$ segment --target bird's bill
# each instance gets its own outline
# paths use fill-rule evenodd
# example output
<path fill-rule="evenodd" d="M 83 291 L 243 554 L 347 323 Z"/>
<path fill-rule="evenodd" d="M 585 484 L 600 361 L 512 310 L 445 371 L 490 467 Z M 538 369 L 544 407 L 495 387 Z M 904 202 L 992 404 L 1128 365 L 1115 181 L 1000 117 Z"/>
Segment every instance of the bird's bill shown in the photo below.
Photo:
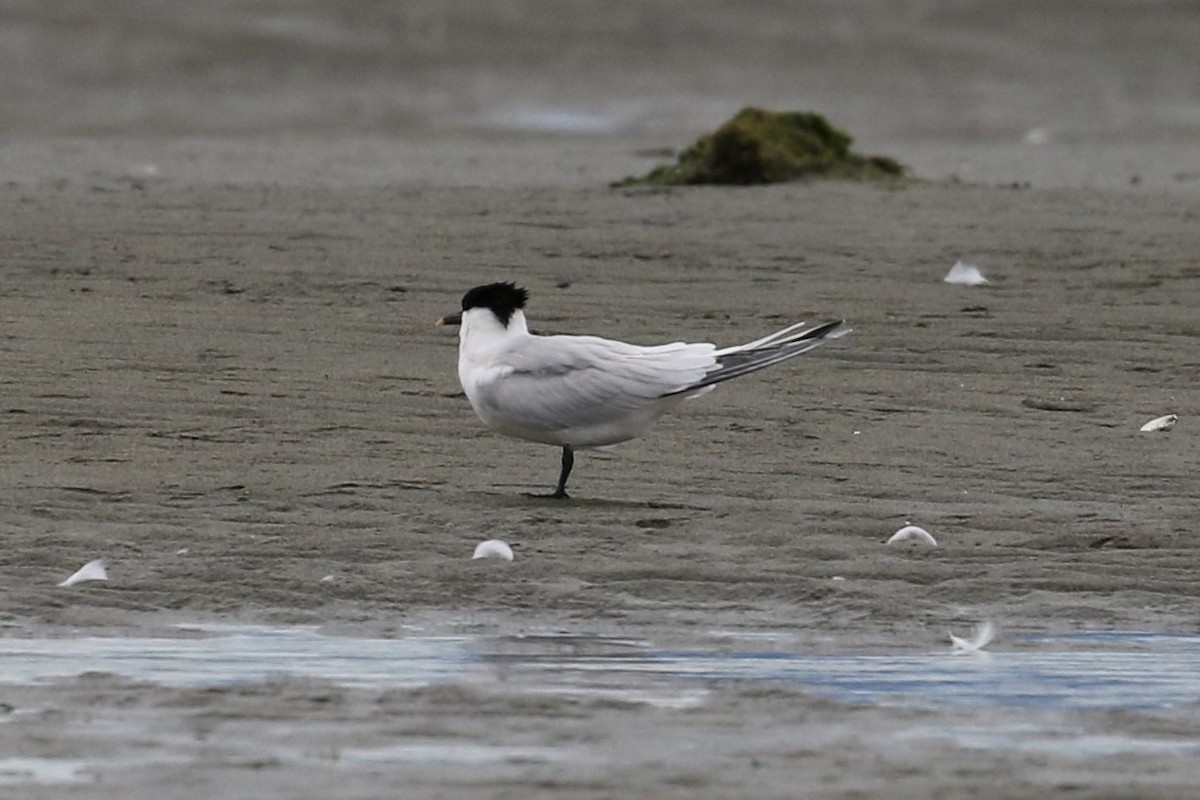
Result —
<path fill-rule="evenodd" d="M 461 324 L 462 320 L 462 316 L 461 312 L 457 312 L 441 317 L 436 321 L 436 325 L 441 326 L 456 326 Z"/>

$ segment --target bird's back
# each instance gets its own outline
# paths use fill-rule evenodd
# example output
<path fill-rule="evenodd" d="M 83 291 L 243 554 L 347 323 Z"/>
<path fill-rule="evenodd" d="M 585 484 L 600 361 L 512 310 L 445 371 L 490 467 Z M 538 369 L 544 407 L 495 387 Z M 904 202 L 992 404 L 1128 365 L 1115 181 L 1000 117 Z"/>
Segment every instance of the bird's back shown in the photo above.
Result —
<path fill-rule="evenodd" d="M 707 343 L 687 344 L 682 342 L 646 347 L 594 336 L 536 336 L 513 337 L 506 348 L 496 353 L 487 368 L 472 367 L 470 387 L 464 379 L 464 387 L 480 418 L 501 433 L 541 442 L 586 447 L 613 444 L 643 435 L 657 417 L 679 401 L 673 396 L 700 380 L 716 365 L 715 346 Z"/>

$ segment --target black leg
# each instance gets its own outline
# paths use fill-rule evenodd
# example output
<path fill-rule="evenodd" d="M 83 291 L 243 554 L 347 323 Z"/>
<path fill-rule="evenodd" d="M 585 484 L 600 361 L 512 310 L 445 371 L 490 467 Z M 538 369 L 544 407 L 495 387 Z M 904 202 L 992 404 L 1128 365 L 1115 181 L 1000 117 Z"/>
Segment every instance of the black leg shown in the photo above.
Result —
<path fill-rule="evenodd" d="M 574 456 L 573 449 L 569 446 L 562 446 L 561 469 L 560 474 L 556 488 L 553 493 L 546 494 L 532 493 L 526 493 L 526 496 L 537 498 L 564 499 L 570 499 L 566 491 L 566 484 L 573 467 L 574 461 Z"/>
<path fill-rule="evenodd" d="M 557 485 L 555 490 L 551 497 L 562 499 L 570 498 L 565 490 L 567 481 L 573 467 L 574 461 L 573 449 L 569 446 L 564 445 L 562 449 L 561 464 L 561 470 Z"/>

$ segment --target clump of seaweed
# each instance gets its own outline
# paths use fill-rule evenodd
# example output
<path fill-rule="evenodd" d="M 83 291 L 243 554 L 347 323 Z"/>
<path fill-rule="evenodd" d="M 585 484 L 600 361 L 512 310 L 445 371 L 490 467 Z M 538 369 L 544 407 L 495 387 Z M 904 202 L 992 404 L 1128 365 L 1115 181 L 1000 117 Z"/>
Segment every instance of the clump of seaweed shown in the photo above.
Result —
<path fill-rule="evenodd" d="M 782 182 L 814 177 L 865 180 L 898 179 L 909 173 L 905 166 L 887 156 L 864 156 L 851 151 L 852 136 L 828 123 L 822 115 L 810 112 L 780 112 L 750 107 L 744 109 L 713 132 L 701 137 L 679 156 L 676 163 L 661 166 L 640 177 L 628 177 L 613 186 L 652 185 L 691 185 L 704 184 L 749 185 Z"/>

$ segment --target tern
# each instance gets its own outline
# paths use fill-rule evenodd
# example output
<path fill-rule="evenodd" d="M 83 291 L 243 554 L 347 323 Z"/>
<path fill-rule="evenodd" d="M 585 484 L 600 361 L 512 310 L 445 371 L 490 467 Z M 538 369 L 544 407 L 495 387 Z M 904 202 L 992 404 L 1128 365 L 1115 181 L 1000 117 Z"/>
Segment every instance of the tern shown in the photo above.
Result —
<path fill-rule="evenodd" d="M 566 490 L 576 450 L 609 446 L 648 434 L 657 418 L 688 400 L 711 391 L 717 384 L 785 361 L 850 332 L 840 319 L 805 328 L 802 322 L 748 343 L 720 349 L 714 344 L 677 342 L 656 346 L 641 346 L 595 336 L 534 334 L 529 331 L 524 311 L 529 293 L 509 281 L 473 287 L 462 297 L 462 310 L 439 318 L 437 325 L 459 325 L 458 374 L 463 390 L 479 418 L 499 434 L 561 447 L 561 470 L 554 492 L 541 497 L 568 498 Z"/>

